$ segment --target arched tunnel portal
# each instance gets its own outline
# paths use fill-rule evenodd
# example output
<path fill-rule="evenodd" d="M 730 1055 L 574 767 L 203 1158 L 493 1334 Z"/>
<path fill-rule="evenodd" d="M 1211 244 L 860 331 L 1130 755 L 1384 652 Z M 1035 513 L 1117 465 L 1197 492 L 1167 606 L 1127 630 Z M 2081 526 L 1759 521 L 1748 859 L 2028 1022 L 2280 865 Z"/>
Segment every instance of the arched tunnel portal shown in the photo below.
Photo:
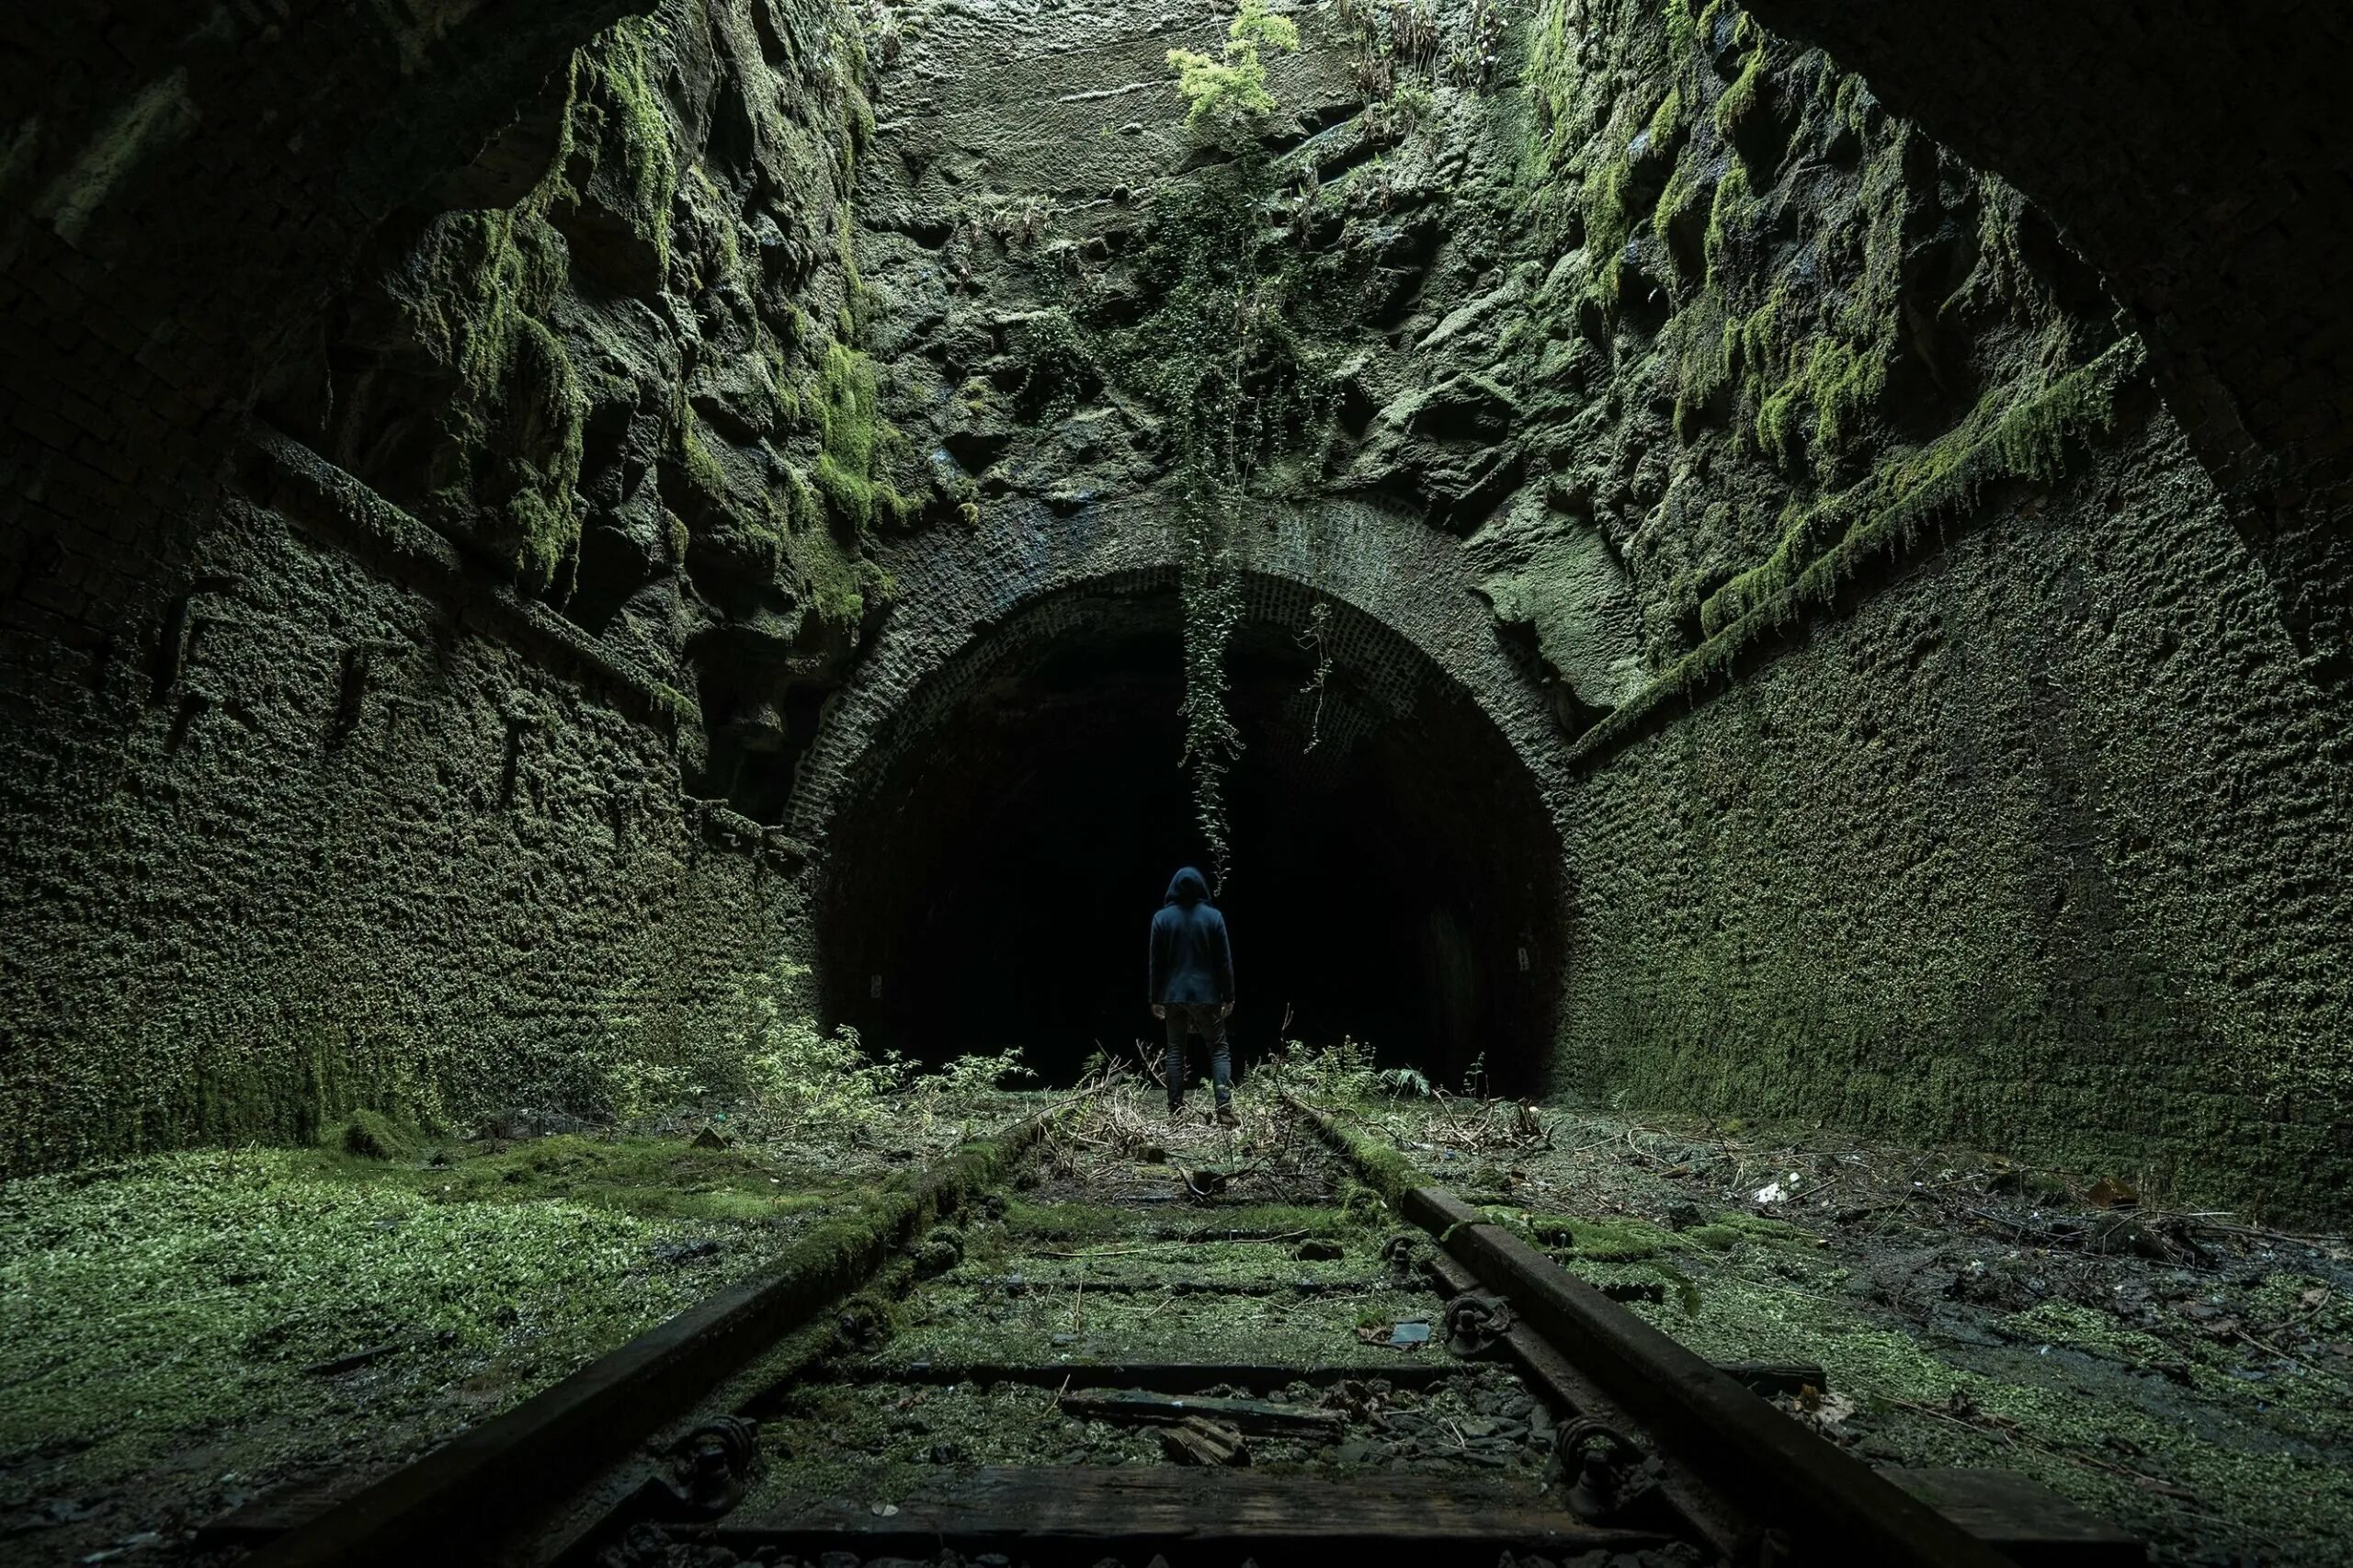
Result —
<path fill-rule="evenodd" d="M 1145 1009 L 1144 929 L 1176 866 L 1208 863 L 1181 756 L 1183 599 L 1178 567 L 1167 562 L 1094 574 L 1062 572 L 949 648 L 909 635 L 932 655 L 837 776 L 816 895 L 817 956 L 824 1014 L 881 1045 L 926 1060 L 1018 1045 L 1048 1082 L 1069 1082 L 1096 1050 L 1128 1055 L 1156 1028 Z M 1469 687 L 1379 610 L 1259 565 L 1242 572 L 1243 618 L 1227 651 L 1231 711 L 1245 746 L 1226 783 L 1233 859 L 1219 900 L 1234 931 L 1239 997 L 1232 1032 L 1244 1066 L 1287 1040 L 1365 1042 L 1381 1059 L 1452 1085 L 1477 1068 L 1502 1092 L 1540 1090 L 1552 1045 L 1563 904 L 1558 834 L 1542 773 Z M 1445 582 L 1382 574 L 1425 608 L 1448 605 Z"/>

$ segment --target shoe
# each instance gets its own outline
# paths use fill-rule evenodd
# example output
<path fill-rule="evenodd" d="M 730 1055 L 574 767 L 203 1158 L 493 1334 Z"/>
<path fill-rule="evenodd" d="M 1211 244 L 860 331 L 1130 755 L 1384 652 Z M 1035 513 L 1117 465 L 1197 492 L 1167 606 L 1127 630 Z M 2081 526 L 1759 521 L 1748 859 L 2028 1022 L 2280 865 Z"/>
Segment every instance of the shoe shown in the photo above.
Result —
<path fill-rule="evenodd" d="M 1236 1128 L 1240 1125 L 1239 1117 L 1230 1103 L 1218 1106 L 1216 1111 L 1216 1119 L 1221 1127 Z"/>
<path fill-rule="evenodd" d="M 1173 1101 L 1168 1104 L 1167 1110 L 1167 1116 L 1170 1120 L 1174 1121 L 1181 1118 L 1183 1111 L 1182 1102 Z"/>

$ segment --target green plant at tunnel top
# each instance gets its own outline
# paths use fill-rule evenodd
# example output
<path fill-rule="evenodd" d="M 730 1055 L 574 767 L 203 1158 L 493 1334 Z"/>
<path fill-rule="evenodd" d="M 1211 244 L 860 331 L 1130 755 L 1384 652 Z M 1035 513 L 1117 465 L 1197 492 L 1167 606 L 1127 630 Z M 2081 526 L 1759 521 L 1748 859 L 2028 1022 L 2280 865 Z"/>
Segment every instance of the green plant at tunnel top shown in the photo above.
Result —
<path fill-rule="evenodd" d="M 1271 113 L 1279 107 L 1267 87 L 1262 48 L 1293 52 L 1301 44 L 1295 23 L 1268 10 L 1265 0 L 1244 0 L 1231 25 L 1222 56 L 1215 57 L 1182 48 L 1168 50 L 1165 60 L 1176 73 L 1176 87 L 1190 105 L 1187 123 L 1195 128 L 1208 126 L 1222 134 L 1237 133 Z"/>

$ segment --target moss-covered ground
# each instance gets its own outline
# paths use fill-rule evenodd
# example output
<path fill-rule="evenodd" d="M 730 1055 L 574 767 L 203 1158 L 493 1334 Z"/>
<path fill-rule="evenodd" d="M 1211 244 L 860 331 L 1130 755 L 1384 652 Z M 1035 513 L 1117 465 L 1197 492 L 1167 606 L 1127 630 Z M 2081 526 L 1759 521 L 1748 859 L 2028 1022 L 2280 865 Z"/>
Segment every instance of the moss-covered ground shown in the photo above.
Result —
<path fill-rule="evenodd" d="M 699 1147 L 703 1120 L 527 1137 L 435 1138 L 364 1115 L 315 1147 L 197 1151 L 0 1185 L 0 1531 L 10 1561 L 81 1562 L 92 1551 L 182 1548 L 195 1526 L 255 1496 L 327 1479 L 345 1490 L 532 1394 L 661 1320 L 758 1270 L 824 1221 L 844 1214 L 891 1175 L 938 1156 L 970 1130 L 1029 1108 L 1017 1096 L 955 1118 L 880 1119 L 815 1133 Z"/>
<path fill-rule="evenodd" d="M 945 1266 L 897 1302 L 869 1345 L 845 1350 L 791 1390 L 763 1433 L 770 1467 L 742 1512 L 773 1517 L 812 1502 L 847 1499 L 882 1508 L 948 1494 L 973 1467 L 998 1465 L 1132 1465 L 1169 1463 L 1155 1426 L 1066 1411 L 1059 1396 L 1074 1389 L 1253 1398 L 1341 1415 L 1333 1430 L 1314 1436 L 1249 1433 L 1249 1465 L 1330 1473 L 1403 1468 L 1487 1473 L 1533 1492 L 1545 1484 L 1553 1429 L 1550 1416 L 1504 1366 L 1458 1360 L 1435 1343 L 1407 1352 L 1388 1343 L 1397 1324 L 1431 1324 L 1442 1339 L 1443 1300 L 1419 1276 L 1392 1273 L 1383 1247 L 1403 1227 L 1377 1206 L 1346 1201 L 1356 1186 L 1328 1153 L 1264 1099 L 1245 1107 L 1240 1130 L 1147 1116 L 1145 1102 L 1115 1090 L 1051 1141 L 1011 1199 L 959 1223 Z M 1231 1178 L 1214 1196 L 1192 1196 L 1205 1171 Z"/>
<path fill-rule="evenodd" d="M 2145 1537 L 2161 1563 L 2337 1563 L 2353 1549 L 2353 1256 L 2342 1240 L 2289 1237 L 2214 1216 L 2140 1210 L 2112 1179 L 1776 1129 L 1642 1125 L 1603 1113 L 1380 1096 L 1367 1083 L 1292 1073 L 1405 1181 L 1439 1180 L 1711 1358 L 1819 1362 L 1828 1386 L 1790 1407 L 1871 1463 L 2016 1468 Z M 141 1542 L 166 1558 L 204 1517 L 290 1483 L 357 1483 L 526 1396 L 671 1312 L 753 1271 L 907 1166 L 1039 1103 L 1006 1095 L 915 1127 L 884 1119 L 805 1135 L 698 1147 L 687 1125 L 453 1142 L 363 1119 L 316 1148 L 190 1152 L 0 1187 L 0 1515 L 19 1559 L 65 1562 Z M 1166 1463 L 1157 1431 L 1066 1412 L 1055 1398 L 1157 1364 L 1213 1369 L 1217 1393 L 1342 1412 L 1328 1436 L 1251 1435 L 1252 1463 L 1334 1472 L 1438 1465 L 1545 1485 L 1552 1422 L 1501 1369 L 1387 1344 L 1393 1324 L 1443 1321 L 1440 1298 L 1387 1261 L 1399 1224 L 1301 1127 L 1272 1114 L 1272 1082 L 1245 1085 L 1243 1128 L 1146 1117 L 1142 1101 L 1113 1094 L 1054 1133 L 1004 1195 L 961 1215 L 909 1255 L 913 1289 L 845 1315 L 842 1341 L 765 1410 L 769 1469 L 747 1507 L 776 1511 L 821 1495 L 892 1505 L 983 1464 Z"/>

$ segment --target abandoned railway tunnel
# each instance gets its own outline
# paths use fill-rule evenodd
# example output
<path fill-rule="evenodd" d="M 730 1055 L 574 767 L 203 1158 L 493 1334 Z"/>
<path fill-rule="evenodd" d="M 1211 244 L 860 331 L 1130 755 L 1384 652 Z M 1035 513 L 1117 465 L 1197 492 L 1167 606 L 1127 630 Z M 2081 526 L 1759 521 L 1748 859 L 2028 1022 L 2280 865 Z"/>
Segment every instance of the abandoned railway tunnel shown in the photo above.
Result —
<path fill-rule="evenodd" d="M 1202 8 L 1058 0 L 466 0 L 362 13 L 289 0 L 210 14 L 114 0 L 0 22 L 0 1224 L 17 1243 L 0 1293 L 60 1349 L 0 1353 L 0 1518 L 92 1551 L 142 1473 L 190 1520 L 225 1499 L 191 1433 L 311 1423 L 275 1480 L 322 1474 L 347 1354 L 405 1401 L 370 1463 L 507 1405 L 769 1254 L 801 1214 L 838 1217 L 1017 1105 L 970 1077 L 1005 1051 L 1054 1092 L 1154 1065 L 1142 933 L 1176 866 L 1209 869 L 1235 934 L 1242 1088 L 1318 1087 L 1530 1237 L 1600 1225 L 1565 1265 L 1735 1364 L 1794 1346 L 1760 1252 L 1803 1189 L 1838 1281 L 1771 1254 L 1858 1387 L 1968 1426 L 1938 1378 L 1993 1379 L 2057 1422 L 1995 1339 L 2283 1393 L 2266 1421 L 2347 1369 L 2341 1244 L 2353 1182 L 2353 194 L 2335 99 L 2353 28 L 2325 6 L 2143 4 L 2105 20 L 2009 3 L 1905 16 L 1852 0 L 1253 0 Z M 2353 1551 L 2353 1500 L 2272 1472 L 2223 1479 L 2233 1521 L 2299 1512 L 2291 1562 Z M 1207 1153 L 1345 1210 L 1348 1178 L 1295 1161 L 1276 1117 Z M 2183 1476 L 2257 1449 L 2292 1469 L 2348 1440 L 2328 1423 L 2246 1435 L 2234 1406 Z M 207 1382 L 312 1391 L 225 1412 L 155 1369 L 182 1328 Z M 2135 1521 L 2166 1562 L 2270 1544 L 2191 1520 Z M 499 1282 L 428 1281 L 390 1240 L 412 1221 Z M 104 1343 L 108 1271 L 146 1282 L 140 1332 Z M 436 1333 L 480 1359 L 463 1375 L 382 1370 Z M 59 1406 L 67 1387 L 128 1390 L 74 1445 Z M 982 1251 L 1057 1259 L 1077 1209 Z M 189 1305 L 187 1278 L 233 1252 L 233 1306 Z M 1116 1159 L 1172 1152 L 1096 1109 Z M 2122 1452 L 2053 1423 L 2037 1451 Z"/>
<path fill-rule="evenodd" d="M 1214 863 L 1175 757 L 1183 752 L 1182 603 L 1173 570 L 1086 582 L 1019 608 L 915 687 L 855 769 L 870 776 L 827 826 L 828 881 L 819 902 L 826 1010 L 879 1043 L 926 1056 L 1023 1046 L 1049 1082 L 1070 1082 L 1096 1052 L 1125 1053 L 1139 1031 L 1139 921 L 1174 866 Z M 1245 1050 L 1262 1055 L 1288 1040 L 1358 1040 L 1447 1085 L 1478 1070 L 1509 1092 L 1540 1092 L 1546 1070 L 1562 909 L 1556 835 L 1535 774 L 1493 722 L 1430 657 L 1370 615 L 1278 577 L 1251 576 L 1225 662 L 1241 750 L 1228 780 L 1232 875 L 1220 904 L 1247 933 L 1251 981 L 1231 1028 Z"/>
<path fill-rule="evenodd" d="M 1052 1081 L 1067 1080 L 1095 1052 L 1125 1053 L 1139 1033 L 1139 922 L 1176 865 L 1217 863 L 1185 772 L 1186 530 L 1180 507 L 1147 503 L 1084 509 L 1017 542 L 983 531 L 915 540 L 884 555 L 886 569 L 932 612 L 887 625 L 812 739 L 790 817 L 796 832 L 827 847 L 817 903 L 824 1010 L 881 1043 L 922 1056 L 1022 1044 Z M 1552 805 L 1563 752 L 1539 690 L 1492 636 L 1475 583 L 1411 516 L 1391 506 L 1343 503 L 1269 509 L 1252 518 L 1236 567 L 1235 621 L 1222 662 L 1239 744 L 1227 782 L 1231 865 L 1221 903 L 1250 931 L 1251 983 L 1233 1026 L 1244 1050 L 1262 1055 L 1287 1040 L 1355 1039 L 1449 1085 L 1477 1064 L 1500 1086 L 1539 1093 L 1547 1076 L 1565 903 Z"/>

